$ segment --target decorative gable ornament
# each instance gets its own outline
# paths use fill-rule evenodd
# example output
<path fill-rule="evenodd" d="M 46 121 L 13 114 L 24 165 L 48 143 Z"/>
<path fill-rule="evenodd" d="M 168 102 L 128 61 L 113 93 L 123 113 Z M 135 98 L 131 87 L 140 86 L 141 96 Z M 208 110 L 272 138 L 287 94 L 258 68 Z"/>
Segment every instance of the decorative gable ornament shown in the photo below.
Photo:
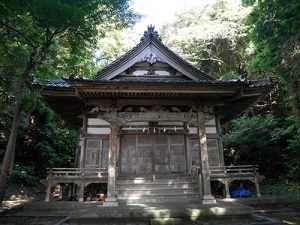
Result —
<path fill-rule="evenodd" d="M 145 61 L 151 64 L 153 64 L 157 62 L 164 62 L 164 63 L 166 62 L 155 54 L 156 53 L 151 52 L 150 53 L 142 58 L 139 62 L 143 62 Z"/>
<path fill-rule="evenodd" d="M 151 25 L 149 26 L 148 26 L 146 31 L 144 31 L 144 35 L 143 36 L 140 40 L 142 42 L 146 39 L 150 37 L 154 37 L 156 39 L 160 41 L 162 41 L 162 40 L 157 31 L 155 31 L 155 26 Z"/>

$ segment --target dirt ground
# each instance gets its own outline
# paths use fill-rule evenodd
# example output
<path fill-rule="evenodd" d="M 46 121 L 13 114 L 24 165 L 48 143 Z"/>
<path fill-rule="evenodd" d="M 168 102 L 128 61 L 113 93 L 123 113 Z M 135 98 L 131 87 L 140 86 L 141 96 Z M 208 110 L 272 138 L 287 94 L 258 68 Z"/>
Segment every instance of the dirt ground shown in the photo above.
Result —
<path fill-rule="evenodd" d="M 9 215 L 7 216 L 0 216 L 0 224 L 3 225 L 52 225 L 63 219 L 64 218 L 58 217 L 39 217 L 23 216 L 19 216 Z"/>

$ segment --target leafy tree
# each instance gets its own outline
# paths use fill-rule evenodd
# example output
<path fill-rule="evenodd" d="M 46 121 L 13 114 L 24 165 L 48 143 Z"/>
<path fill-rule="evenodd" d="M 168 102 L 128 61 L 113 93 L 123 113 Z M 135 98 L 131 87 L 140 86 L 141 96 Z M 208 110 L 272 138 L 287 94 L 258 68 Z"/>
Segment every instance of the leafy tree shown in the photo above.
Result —
<path fill-rule="evenodd" d="M 246 31 L 247 27 L 243 24 L 243 20 L 248 15 L 249 10 L 240 5 L 234 4 L 229 1 L 224 0 L 220 0 L 209 4 L 203 9 L 192 8 L 178 13 L 174 21 L 163 26 L 162 31 L 162 35 L 167 45 L 184 58 L 207 73 L 217 78 L 229 78 L 236 77 L 240 75 L 246 75 L 248 62 L 248 56 L 246 53 L 248 50 L 249 39 Z"/>
<path fill-rule="evenodd" d="M 0 50 L 1 64 L 0 68 L 1 76 L 6 77 L 10 74 L 13 79 L 14 93 L 14 104 L 12 125 L 8 142 L 2 164 L 0 176 L 0 202 L 2 203 L 4 197 L 7 180 L 14 156 L 17 136 L 20 124 L 20 119 L 22 115 L 22 106 L 24 106 L 24 94 L 26 91 L 26 82 L 31 74 L 38 75 L 42 74 L 49 65 L 55 65 L 54 59 L 51 63 L 47 57 L 52 54 L 58 57 L 57 53 L 61 51 L 62 45 L 70 55 L 70 59 L 77 61 L 75 55 L 81 55 L 85 49 L 90 48 L 95 44 L 98 37 L 104 34 L 106 30 L 112 27 L 125 27 L 134 23 L 139 16 L 131 11 L 128 0 L 118 0 L 114 1 L 104 0 L 81 0 L 77 1 L 67 0 L 45 0 L 41 1 L 35 0 L 2 0 L 0 3 L 0 41 L 1 45 Z M 12 59 L 19 64 L 10 63 L 6 64 L 2 62 L 8 62 Z M 62 64 L 63 67 L 70 64 Z M 14 73 L 9 71 L 13 68 Z M 60 50 L 55 49 L 59 46 Z"/>
<path fill-rule="evenodd" d="M 100 39 L 97 44 L 98 49 L 95 54 L 95 56 L 97 60 L 97 65 L 101 67 L 103 67 L 107 65 L 115 60 L 122 55 L 129 51 L 132 47 L 136 45 L 138 41 L 135 36 L 133 36 L 134 33 L 130 30 L 129 29 L 121 30 L 115 29 L 108 32 L 107 32 L 105 37 Z"/>
<path fill-rule="evenodd" d="M 46 169 L 52 167 L 69 167 L 74 166 L 74 154 L 76 146 L 77 132 L 71 128 L 52 111 L 45 103 L 38 99 L 34 110 L 30 117 L 30 121 L 27 128 L 21 128 L 19 132 L 19 140 L 17 144 L 17 148 L 23 151 L 17 151 L 15 157 L 15 166 L 13 170 L 13 178 L 15 183 L 20 181 L 24 184 L 31 184 L 45 177 Z M 25 180 L 28 175 L 32 179 Z"/>
<path fill-rule="evenodd" d="M 264 76 L 265 75 L 277 77 L 286 92 L 285 96 L 288 104 L 290 104 L 292 110 L 299 127 L 300 123 L 300 68 L 300 2 L 297 0 L 284 1 L 286 0 L 274 0 L 270 1 L 266 0 L 257 1 L 251 0 L 245 0 L 244 3 L 247 6 L 252 5 L 253 9 L 247 20 L 247 22 L 250 27 L 250 38 L 254 45 L 254 51 L 255 57 L 251 64 L 249 69 L 251 73 L 255 73 L 259 76 Z"/>

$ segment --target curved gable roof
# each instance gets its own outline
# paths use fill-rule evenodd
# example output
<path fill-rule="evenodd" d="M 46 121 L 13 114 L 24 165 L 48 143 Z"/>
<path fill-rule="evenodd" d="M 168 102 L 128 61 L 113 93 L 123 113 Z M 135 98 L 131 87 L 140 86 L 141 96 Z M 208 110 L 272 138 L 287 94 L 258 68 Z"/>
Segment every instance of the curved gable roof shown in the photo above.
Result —
<path fill-rule="evenodd" d="M 133 48 L 122 56 L 101 70 L 97 72 L 96 76 L 92 79 L 97 80 L 109 80 L 118 75 L 119 73 L 124 71 L 136 63 L 143 58 L 148 54 L 149 56 L 149 51 L 154 51 L 156 56 L 157 55 L 163 58 L 166 62 L 186 76 L 193 80 L 215 80 L 214 78 L 208 75 L 199 69 L 195 67 L 183 59 L 175 53 L 162 43 L 162 39 L 154 29 L 154 26 L 148 26 L 148 30 L 144 32 L 144 34 L 139 44 L 138 44 Z"/>

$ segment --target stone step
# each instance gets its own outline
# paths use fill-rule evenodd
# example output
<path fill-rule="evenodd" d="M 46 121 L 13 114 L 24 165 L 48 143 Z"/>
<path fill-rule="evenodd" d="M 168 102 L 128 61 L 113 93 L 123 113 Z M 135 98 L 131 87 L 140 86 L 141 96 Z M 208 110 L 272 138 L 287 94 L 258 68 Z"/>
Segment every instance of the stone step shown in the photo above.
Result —
<path fill-rule="evenodd" d="M 179 178 L 177 179 L 154 179 L 156 180 L 148 179 L 144 179 L 122 180 L 117 179 L 116 184 L 170 184 L 168 185 L 173 184 L 192 183 L 196 183 L 196 181 L 194 179 L 190 178 Z"/>
<path fill-rule="evenodd" d="M 139 195 L 125 196 L 119 196 L 118 194 L 118 199 L 122 199 L 120 200 L 127 199 L 136 199 L 140 200 L 149 199 L 161 199 L 168 198 L 181 199 L 185 199 L 190 198 L 197 197 L 200 195 L 192 193 L 194 194 L 185 194 L 180 195 L 176 194 L 160 195 L 147 195 L 143 196 Z"/>
<path fill-rule="evenodd" d="M 118 196 L 118 200 L 122 203 L 132 204 L 155 203 L 178 203 L 199 202 L 198 186 L 193 178 L 185 176 L 181 176 L 179 177 L 175 177 L 159 178 L 155 177 L 155 179 L 150 178 L 140 177 L 132 179 L 127 179 L 123 177 L 123 179 L 118 179 L 116 182 L 116 188 Z"/>
<path fill-rule="evenodd" d="M 194 189 L 198 187 L 197 184 L 193 183 L 182 183 L 180 184 L 168 184 L 170 185 L 164 184 L 117 184 L 116 187 L 117 190 L 160 190 L 179 189 Z"/>
<path fill-rule="evenodd" d="M 166 189 L 162 190 L 117 190 L 118 197 L 119 196 L 128 196 L 137 195 L 141 195 L 145 196 L 150 195 L 154 196 L 155 195 L 173 195 L 192 194 L 198 194 L 198 189 L 184 189 L 186 190 L 178 189 Z"/>
<path fill-rule="evenodd" d="M 172 196 L 167 196 L 163 195 L 157 196 L 134 196 L 130 197 L 118 196 L 118 202 L 122 203 L 131 204 L 135 204 L 154 203 L 195 203 L 201 201 L 198 199 L 200 199 L 198 195 L 193 194 L 193 195 Z"/>
<path fill-rule="evenodd" d="M 142 190 L 134 191 L 126 191 L 118 190 L 117 192 L 120 197 L 120 195 L 124 196 L 141 195 L 145 196 L 150 195 L 179 195 L 194 194 L 198 194 L 197 191 L 198 190 L 183 190 L 172 189 L 168 190 L 151 190 L 146 191 Z"/>

